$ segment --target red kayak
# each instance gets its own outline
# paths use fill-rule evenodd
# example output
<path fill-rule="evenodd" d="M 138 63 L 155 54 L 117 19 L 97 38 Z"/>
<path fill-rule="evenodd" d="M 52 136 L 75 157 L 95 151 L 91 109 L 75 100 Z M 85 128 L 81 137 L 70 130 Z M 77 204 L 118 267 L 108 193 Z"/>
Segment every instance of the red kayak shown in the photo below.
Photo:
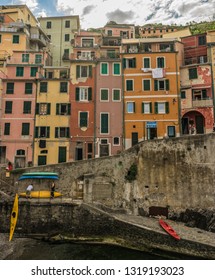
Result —
<path fill-rule="evenodd" d="M 180 236 L 175 232 L 175 230 L 164 221 L 161 219 L 159 219 L 159 223 L 162 228 L 169 234 L 174 238 L 177 240 L 180 240 Z"/>

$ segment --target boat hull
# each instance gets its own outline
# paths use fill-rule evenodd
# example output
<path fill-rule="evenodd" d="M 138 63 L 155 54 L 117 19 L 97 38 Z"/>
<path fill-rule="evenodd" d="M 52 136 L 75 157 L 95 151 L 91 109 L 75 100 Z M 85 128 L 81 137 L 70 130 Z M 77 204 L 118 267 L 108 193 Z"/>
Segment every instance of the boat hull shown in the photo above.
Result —
<path fill-rule="evenodd" d="M 49 191 L 44 190 L 40 191 L 32 191 L 30 196 L 32 197 L 30 198 L 51 198 L 51 192 Z M 54 192 L 54 198 L 62 196 L 63 195 L 59 192 Z M 23 193 L 19 193 L 19 197 L 23 197 L 26 198 L 26 192 L 21 192 Z"/>
<path fill-rule="evenodd" d="M 16 194 L 14 201 L 14 202 L 11 214 L 10 226 L 10 230 L 9 241 L 11 241 L 12 240 L 16 225 L 18 217 L 18 194 Z"/>
<path fill-rule="evenodd" d="M 159 219 L 159 223 L 162 228 L 170 235 L 175 239 L 178 240 L 180 240 L 180 236 L 176 233 L 174 229 L 164 221 L 161 219 Z"/>

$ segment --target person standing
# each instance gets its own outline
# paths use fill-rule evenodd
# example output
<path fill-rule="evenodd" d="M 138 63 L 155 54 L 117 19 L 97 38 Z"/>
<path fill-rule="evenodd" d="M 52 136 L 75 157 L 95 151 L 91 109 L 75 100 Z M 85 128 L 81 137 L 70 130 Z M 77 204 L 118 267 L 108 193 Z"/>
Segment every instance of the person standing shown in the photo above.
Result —
<path fill-rule="evenodd" d="M 33 189 L 33 184 L 29 184 L 26 190 L 26 198 L 31 198 L 31 192 Z"/>
<path fill-rule="evenodd" d="M 54 198 L 55 186 L 54 180 L 51 185 L 51 198 Z"/>

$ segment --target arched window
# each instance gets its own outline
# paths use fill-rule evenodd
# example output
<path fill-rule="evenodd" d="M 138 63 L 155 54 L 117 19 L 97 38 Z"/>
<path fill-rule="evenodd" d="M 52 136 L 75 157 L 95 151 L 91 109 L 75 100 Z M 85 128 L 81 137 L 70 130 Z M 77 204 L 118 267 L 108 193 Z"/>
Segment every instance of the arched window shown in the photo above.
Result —
<path fill-rule="evenodd" d="M 16 151 L 16 155 L 18 156 L 22 155 L 23 157 L 25 154 L 25 150 L 21 149 L 20 149 Z"/>

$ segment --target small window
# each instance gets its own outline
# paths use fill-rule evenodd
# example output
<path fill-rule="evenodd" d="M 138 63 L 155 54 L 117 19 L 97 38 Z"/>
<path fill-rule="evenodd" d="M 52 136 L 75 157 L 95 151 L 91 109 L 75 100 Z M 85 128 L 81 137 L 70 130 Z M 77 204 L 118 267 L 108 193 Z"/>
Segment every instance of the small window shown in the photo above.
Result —
<path fill-rule="evenodd" d="M 133 91 L 133 82 L 135 81 L 131 80 L 126 80 L 126 91 Z"/>
<path fill-rule="evenodd" d="M 151 67 L 150 62 L 150 58 L 143 58 L 143 67 L 146 68 L 150 68 Z"/>
<path fill-rule="evenodd" d="M 157 68 L 164 68 L 165 66 L 165 58 L 163 57 L 157 57 Z"/>
<path fill-rule="evenodd" d="M 13 35 L 13 44 L 19 44 L 19 35 Z"/>
<path fill-rule="evenodd" d="M 70 136 L 69 127 L 56 127 L 55 130 L 55 138 L 69 138 Z"/>
<path fill-rule="evenodd" d="M 40 85 L 40 92 L 44 93 L 48 93 L 47 92 L 48 83 L 46 82 L 41 82 Z"/>
<path fill-rule="evenodd" d="M 151 89 L 151 80 L 148 79 L 146 80 L 147 79 L 143 80 L 143 90 L 146 91 L 150 91 Z"/>
<path fill-rule="evenodd" d="M 167 130 L 168 137 L 175 137 L 176 135 L 175 126 L 169 126 L 168 125 Z"/>
<path fill-rule="evenodd" d="M 36 77 L 36 73 L 38 72 L 38 68 L 36 67 L 31 67 L 30 77 L 31 76 L 32 77 Z"/>
<path fill-rule="evenodd" d="M 143 102 L 142 105 L 142 113 L 147 114 L 153 113 L 152 112 L 152 103 L 150 102 Z"/>
<path fill-rule="evenodd" d="M 204 36 L 199 36 L 198 39 L 199 46 L 206 45 L 206 35 L 202 35 Z"/>
<path fill-rule="evenodd" d="M 113 93 L 112 98 L 113 101 L 121 101 L 121 93 L 120 89 L 113 89 Z"/>
<path fill-rule="evenodd" d="M 48 21 L 46 24 L 46 28 L 49 29 L 53 28 L 52 27 L 52 22 Z"/>
<path fill-rule="evenodd" d="M 120 145 L 120 138 L 118 137 L 114 137 L 113 140 L 113 145 L 118 146 Z"/>
<path fill-rule="evenodd" d="M 126 103 L 127 107 L 127 113 L 135 113 L 135 102 L 128 102 Z"/>
<path fill-rule="evenodd" d="M 100 132 L 101 134 L 105 134 L 109 133 L 109 114 L 107 113 L 101 113 L 100 120 Z"/>
<path fill-rule="evenodd" d="M 169 112 L 169 102 L 155 102 L 155 113 L 158 114 L 168 114 Z"/>
<path fill-rule="evenodd" d="M 4 135 L 10 135 L 10 123 L 5 123 L 4 126 Z"/>
<path fill-rule="evenodd" d="M 14 83 L 7 83 L 6 94 L 14 94 Z"/>
<path fill-rule="evenodd" d="M 30 124 L 28 123 L 22 123 L 22 130 L 21 135 L 24 136 L 28 136 L 30 133 Z"/>
<path fill-rule="evenodd" d="M 88 112 L 80 112 L 79 115 L 79 127 L 88 127 Z"/>
<path fill-rule="evenodd" d="M 186 99 L 186 91 L 181 91 L 181 99 Z"/>
<path fill-rule="evenodd" d="M 22 62 L 24 62 L 28 63 L 29 61 L 29 54 L 22 54 Z"/>
<path fill-rule="evenodd" d="M 33 86 L 33 84 L 31 83 L 25 83 L 25 94 L 32 94 Z"/>
<path fill-rule="evenodd" d="M 120 75 L 121 74 L 120 67 L 120 63 L 114 63 L 113 66 L 113 74 L 116 75 Z"/>
<path fill-rule="evenodd" d="M 23 114 L 30 114 L 31 112 L 31 101 L 24 101 L 23 106 Z"/>
<path fill-rule="evenodd" d="M 38 54 L 36 54 L 35 57 L 35 64 L 41 64 L 42 62 L 42 55 Z"/>
<path fill-rule="evenodd" d="M 63 104 L 65 103 L 57 103 L 56 106 L 56 115 L 70 115 L 71 109 L 71 104 L 67 103 Z"/>
<path fill-rule="evenodd" d="M 108 71 L 108 63 L 101 63 L 101 64 L 100 68 L 101 66 L 100 71 L 101 75 L 108 75 L 109 74 Z"/>
<path fill-rule="evenodd" d="M 70 22 L 71 21 L 67 20 L 65 22 L 65 28 L 70 28 Z"/>
<path fill-rule="evenodd" d="M 65 43 L 67 40 L 67 43 L 70 39 L 70 34 L 65 34 Z"/>
<path fill-rule="evenodd" d="M 6 101 L 5 104 L 5 114 L 12 114 L 13 101 Z"/>
<path fill-rule="evenodd" d="M 23 77 L 24 75 L 24 67 L 16 67 L 16 77 Z"/>
<path fill-rule="evenodd" d="M 101 89 L 100 94 L 100 101 L 109 101 L 109 90 L 107 89 Z"/>
<path fill-rule="evenodd" d="M 136 68 L 136 58 L 124 58 L 123 61 L 123 68 Z"/>
<path fill-rule="evenodd" d="M 192 79 L 197 79 L 198 78 L 197 69 L 198 68 L 190 68 L 189 71 L 189 77 L 190 81 Z"/>
<path fill-rule="evenodd" d="M 63 93 L 67 93 L 68 89 L 68 83 L 66 82 L 60 82 L 60 92 Z"/>

